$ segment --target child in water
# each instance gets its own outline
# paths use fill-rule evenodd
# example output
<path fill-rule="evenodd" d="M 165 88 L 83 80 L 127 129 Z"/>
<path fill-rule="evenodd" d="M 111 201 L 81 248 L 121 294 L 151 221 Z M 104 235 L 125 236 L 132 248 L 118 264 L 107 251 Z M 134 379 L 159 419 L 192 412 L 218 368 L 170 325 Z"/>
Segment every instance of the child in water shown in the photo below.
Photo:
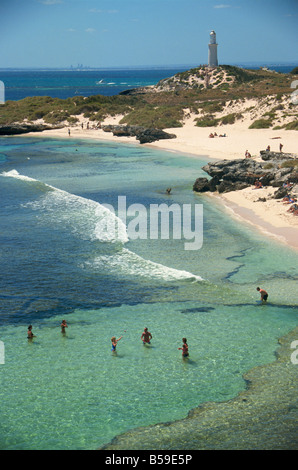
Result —
<path fill-rule="evenodd" d="M 114 335 L 111 339 L 112 345 L 112 352 L 116 352 L 116 348 L 118 341 L 120 341 L 123 336 L 120 336 L 117 340 L 115 336 Z"/>
<path fill-rule="evenodd" d="M 178 350 L 182 350 L 182 356 L 183 358 L 187 358 L 189 356 L 187 340 L 188 339 L 184 338 L 181 340 L 183 341 L 183 345 L 182 348 L 178 348 Z"/>

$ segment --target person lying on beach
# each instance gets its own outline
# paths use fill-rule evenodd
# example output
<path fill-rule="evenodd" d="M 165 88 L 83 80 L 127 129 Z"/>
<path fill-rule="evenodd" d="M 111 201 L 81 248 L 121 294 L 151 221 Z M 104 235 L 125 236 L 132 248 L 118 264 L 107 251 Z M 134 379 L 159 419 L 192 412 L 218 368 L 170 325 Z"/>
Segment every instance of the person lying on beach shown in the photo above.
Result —
<path fill-rule="evenodd" d="M 63 334 L 67 333 L 65 331 L 65 328 L 68 328 L 68 326 L 66 322 L 66 320 L 62 320 L 61 327 L 61 333 Z"/>
<path fill-rule="evenodd" d="M 289 208 L 287 212 L 294 212 L 298 210 L 298 206 L 296 203 L 294 204 Z"/>
<path fill-rule="evenodd" d="M 118 341 L 120 341 L 123 336 L 120 336 L 117 340 L 115 336 L 114 335 L 111 339 L 112 345 L 112 352 L 116 352 L 116 348 Z"/>
<path fill-rule="evenodd" d="M 291 204 L 298 201 L 297 200 L 296 198 L 291 198 L 289 195 L 283 198 L 283 204 Z"/>
<path fill-rule="evenodd" d="M 189 354 L 187 340 L 186 338 L 182 338 L 183 343 L 182 348 L 178 348 L 178 350 L 182 350 L 182 357 L 185 358 L 189 356 Z"/>
<path fill-rule="evenodd" d="M 150 341 L 152 339 L 152 335 L 151 334 L 148 330 L 145 326 L 144 331 L 141 336 L 141 340 L 142 340 L 144 345 L 147 344 L 151 344 Z"/>
<path fill-rule="evenodd" d="M 35 336 L 36 337 L 33 333 L 32 330 L 32 325 L 29 325 L 28 328 L 27 335 L 28 339 L 32 340 Z"/>
<path fill-rule="evenodd" d="M 268 294 L 265 290 L 260 288 L 261 287 L 257 287 L 257 291 L 259 291 L 261 296 L 261 300 L 262 302 L 266 302 L 268 298 Z"/>

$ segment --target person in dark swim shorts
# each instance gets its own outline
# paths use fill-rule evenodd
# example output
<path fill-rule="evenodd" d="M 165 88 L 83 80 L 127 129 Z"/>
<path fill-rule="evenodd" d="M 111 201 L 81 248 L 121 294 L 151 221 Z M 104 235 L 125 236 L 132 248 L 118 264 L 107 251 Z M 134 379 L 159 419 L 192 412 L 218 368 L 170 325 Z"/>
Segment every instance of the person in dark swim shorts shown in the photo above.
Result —
<path fill-rule="evenodd" d="M 265 302 L 266 302 L 268 298 L 268 294 L 264 289 L 260 289 L 260 287 L 257 287 L 257 291 L 259 291 L 261 296 L 261 300 Z"/>

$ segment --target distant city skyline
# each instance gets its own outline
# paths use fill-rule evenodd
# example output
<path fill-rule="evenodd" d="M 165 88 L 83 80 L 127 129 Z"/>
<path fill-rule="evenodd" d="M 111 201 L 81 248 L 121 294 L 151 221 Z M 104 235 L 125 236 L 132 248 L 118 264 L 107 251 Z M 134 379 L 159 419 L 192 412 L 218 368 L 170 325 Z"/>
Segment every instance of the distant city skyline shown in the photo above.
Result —
<path fill-rule="evenodd" d="M 280 63 L 298 63 L 298 2 L 293 0 L 228 0 L 224 3 L 213 0 L 125 0 L 44 0 L 1 0 L 0 7 L 2 45 L 0 59 L 0 68 L 75 68 L 84 68 L 167 67 L 180 64 L 200 65 L 208 63 L 208 47 L 210 31 L 214 30 L 217 36 L 219 64 Z"/>

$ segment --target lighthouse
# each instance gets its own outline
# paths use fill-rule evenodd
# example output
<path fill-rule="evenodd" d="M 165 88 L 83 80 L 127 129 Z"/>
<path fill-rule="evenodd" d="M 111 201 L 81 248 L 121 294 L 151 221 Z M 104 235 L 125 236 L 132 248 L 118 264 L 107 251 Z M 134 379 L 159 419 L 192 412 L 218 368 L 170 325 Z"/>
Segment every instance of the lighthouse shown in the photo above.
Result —
<path fill-rule="evenodd" d="M 215 31 L 212 30 L 210 34 L 210 42 L 208 46 L 209 47 L 208 62 L 208 66 L 211 67 L 217 67 L 218 65 L 217 52 L 217 48 L 218 44 L 216 42 L 216 35 Z"/>

